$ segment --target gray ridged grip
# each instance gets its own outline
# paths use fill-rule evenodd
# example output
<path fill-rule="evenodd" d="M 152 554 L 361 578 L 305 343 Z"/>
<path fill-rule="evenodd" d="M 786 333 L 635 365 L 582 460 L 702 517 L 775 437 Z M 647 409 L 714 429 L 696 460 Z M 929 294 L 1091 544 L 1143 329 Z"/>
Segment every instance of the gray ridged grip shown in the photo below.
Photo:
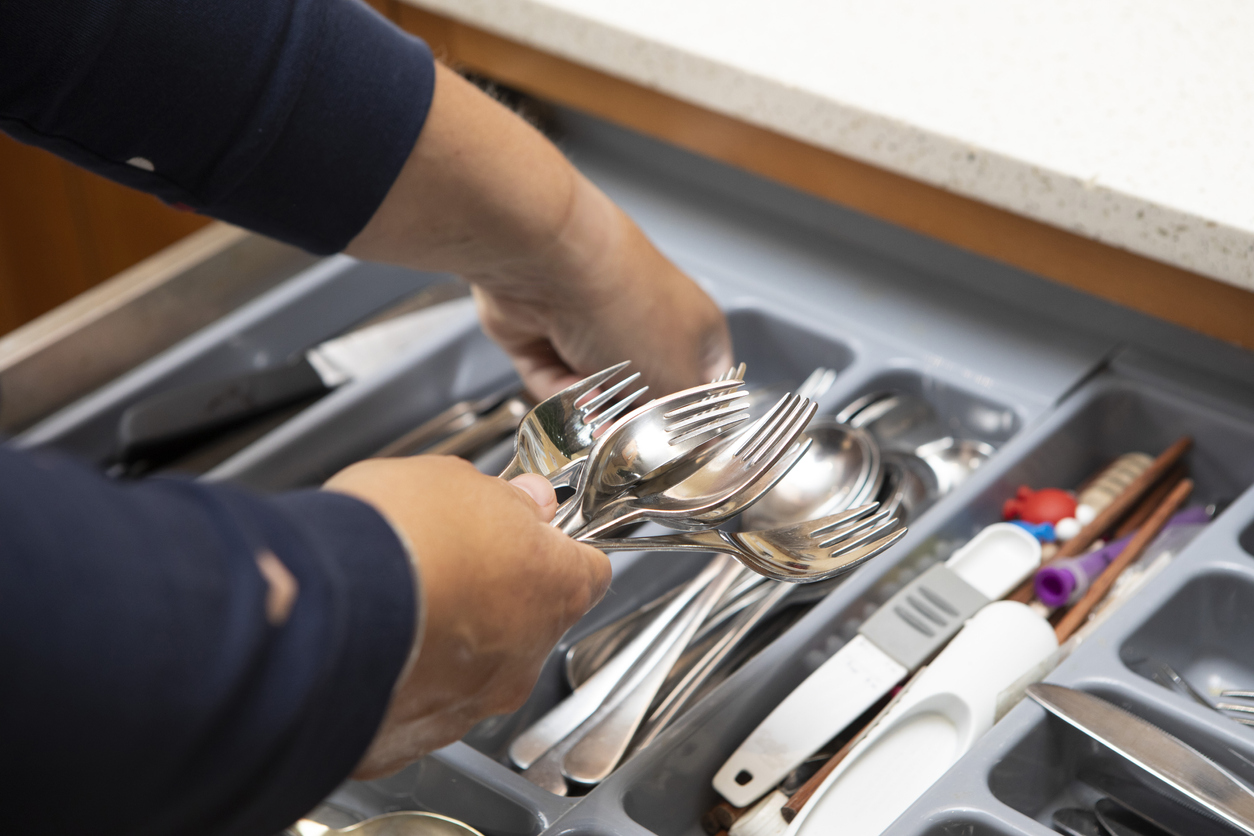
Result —
<path fill-rule="evenodd" d="M 942 563 L 929 569 L 895 594 L 864 623 L 859 632 L 894 659 L 912 671 L 924 664 L 958 632 L 966 621 L 991 601 Z"/>

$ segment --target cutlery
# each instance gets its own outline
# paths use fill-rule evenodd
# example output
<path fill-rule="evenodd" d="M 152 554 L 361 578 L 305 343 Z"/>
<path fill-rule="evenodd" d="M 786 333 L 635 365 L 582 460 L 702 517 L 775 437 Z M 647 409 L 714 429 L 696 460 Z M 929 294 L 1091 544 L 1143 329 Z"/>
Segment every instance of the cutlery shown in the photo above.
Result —
<path fill-rule="evenodd" d="M 986 527 L 944 563 L 933 566 L 896 593 L 863 624 L 857 635 L 809 676 L 765 718 L 715 774 L 712 785 L 726 799 L 737 806 L 746 807 L 778 784 L 783 777 L 865 712 L 908 675 L 920 668 L 960 630 L 964 622 L 990 602 L 1003 596 L 1040 565 L 1040 543 L 1020 527 L 1003 522 Z"/>
<path fill-rule="evenodd" d="M 865 503 L 876 493 L 881 471 L 880 451 L 873 438 L 864 431 L 837 422 L 830 418 L 819 418 L 810 422 L 805 434 L 814 441 L 809 451 L 785 477 L 746 514 L 745 522 L 749 527 L 761 529 L 825 516 L 840 510 Z"/>
<path fill-rule="evenodd" d="M 1157 826 L 1108 798 L 1097 800 L 1094 809 L 1095 816 L 1103 828 L 1112 836 L 1174 836 L 1169 832 Z M 1180 836 L 1201 836 L 1191 832 Z"/>
<path fill-rule="evenodd" d="M 433 813 L 410 811 L 399 811 L 382 814 L 343 828 L 332 828 L 310 819 L 301 819 L 284 831 L 284 836 L 336 836 L 340 834 L 347 836 L 484 836 L 479 831 L 460 821 Z"/>
<path fill-rule="evenodd" d="M 522 388 L 514 382 L 482 398 L 460 401 L 378 450 L 372 457 L 377 458 L 397 457 L 418 454 L 435 444 L 473 426 L 481 417 L 511 400 L 522 397 Z"/>
<path fill-rule="evenodd" d="M 665 696 L 656 703 L 640 737 L 633 745 L 633 753 L 642 748 L 681 715 L 714 682 L 731 671 L 733 662 L 738 664 L 749 657 L 733 655 L 743 650 L 748 640 L 769 630 L 758 630 L 772 617 L 781 616 L 786 610 L 820 600 L 844 579 L 837 577 L 820 583 L 801 585 L 773 582 L 757 575 L 749 575 L 756 585 L 735 602 L 736 606 L 726 606 L 723 611 L 732 610 L 725 623 L 711 627 L 716 617 L 709 618 L 689 648 L 699 648 L 704 644 L 703 652 L 685 664 L 682 660 L 672 673 L 672 682 L 664 690 Z"/>
<path fill-rule="evenodd" d="M 783 584 L 773 584 L 766 590 L 766 594 L 736 616 L 730 626 L 690 669 L 649 715 L 642 734 L 632 747 L 632 754 L 645 748 L 683 712 L 729 656 L 751 632 L 765 620 L 797 587 Z"/>
<path fill-rule="evenodd" d="M 627 644 L 648 622 L 649 616 L 671 600 L 677 592 L 677 588 L 671 590 L 573 644 L 565 655 L 565 671 L 568 684 L 573 688 L 582 684 L 621 648 Z M 730 590 L 709 618 L 702 624 L 699 632 L 693 641 L 693 645 L 699 644 L 712 634 L 719 631 L 741 611 L 757 602 L 763 595 L 766 578 L 755 574 L 747 576 Z"/>
<path fill-rule="evenodd" d="M 628 367 L 628 360 L 583 379 L 539 403 L 521 420 L 516 435 L 514 456 L 501 473 L 500 478 L 508 480 L 527 472 L 536 473 L 550 477 L 587 455 L 593 444 L 597 431 L 609 424 L 647 391 L 647 385 L 614 402 L 614 398 L 640 377 L 639 373 L 631 374 L 603 391 L 596 390 Z"/>
<path fill-rule="evenodd" d="M 1053 813 L 1052 822 L 1054 829 L 1067 836 L 1108 836 L 1099 823 L 1096 814 L 1089 810 L 1078 808 L 1060 808 Z"/>
<path fill-rule="evenodd" d="M 835 420 L 839 423 L 852 425 L 854 417 L 872 405 L 882 400 L 894 397 L 897 393 L 890 391 L 877 391 L 861 396 L 848 404 L 836 414 Z"/>
<path fill-rule="evenodd" d="M 573 644 L 567 649 L 564 660 L 564 668 L 567 682 L 572 689 L 578 688 L 594 674 L 620 650 L 633 640 L 648 624 L 651 616 L 655 615 L 659 608 L 669 603 L 680 590 L 676 587 L 631 612 L 591 633 Z"/>
<path fill-rule="evenodd" d="M 764 474 L 724 503 L 708 510 L 694 513 L 689 516 L 669 516 L 658 521 L 664 527 L 681 531 L 706 531 L 719 526 L 736 516 L 745 513 L 773 489 L 797 463 L 812 443 L 811 439 L 803 433 L 784 456 Z"/>
<path fill-rule="evenodd" d="M 682 588 L 674 600 L 663 609 L 647 629 L 584 684 L 516 739 L 509 749 L 512 761 L 524 769 L 523 778 L 557 795 L 568 793 L 565 764 L 568 755 L 606 720 L 613 726 L 601 730 L 592 743 L 606 742 L 597 751 L 584 753 L 595 758 L 613 757 L 613 733 L 626 734 L 630 716 L 655 682 L 657 686 L 705 616 L 738 575 L 728 567 L 740 568 L 729 557 L 718 556 Z M 604 772 L 611 770 L 621 756 L 621 750 Z M 628 704 L 623 712 L 615 712 L 626 700 Z"/>
<path fill-rule="evenodd" d="M 514 432 L 533 406 L 525 394 L 507 399 L 489 412 L 480 415 L 468 426 L 426 448 L 423 453 L 427 455 L 450 455 L 468 458 Z"/>
<path fill-rule="evenodd" d="M 1086 768 L 1078 775 L 1081 781 L 1107 795 L 1109 800 L 1155 826 L 1159 831 L 1176 836 L 1232 836 L 1238 832 L 1229 825 L 1194 806 L 1184 804 L 1178 799 L 1169 797 L 1125 776 L 1113 774 L 1106 769 Z"/>
<path fill-rule="evenodd" d="M 995 448 L 985 442 L 944 437 L 919 446 L 913 453 L 933 471 L 937 485 L 938 495 L 943 496 L 951 492 L 965 481 L 977 469 L 995 453 Z"/>
<path fill-rule="evenodd" d="M 872 503 L 849 511 L 794 525 L 741 533 L 716 530 L 633 538 L 590 538 L 585 541 L 604 551 L 664 551 L 717 552 L 731 555 L 759 574 L 775 580 L 794 582 L 816 582 L 849 572 L 895 543 L 906 531 L 900 530 L 881 536 L 886 530 L 897 526 L 887 511 L 875 514 L 878 504 Z"/>
<path fill-rule="evenodd" d="M 1028 695 L 1048 711 L 1106 747 L 1155 779 L 1245 834 L 1254 834 L 1254 792 L 1233 775 L 1191 747 L 1134 714 L 1091 694 L 1052 684 L 1038 683 L 1027 688 Z"/>
<path fill-rule="evenodd" d="M 604 780 L 621 760 L 670 672 L 702 623 L 725 593 L 744 571 L 728 557 L 718 557 L 711 563 L 718 568 L 718 573 L 701 592 L 691 600 L 642 662 L 591 718 L 570 737 L 573 742 L 561 761 L 561 773 L 576 783 L 591 785 Z"/>
<path fill-rule="evenodd" d="M 838 371 L 825 367 L 816 367 L 801 384 L 796 391 L 798 397 L 805 398 L 816 402 L 828 392 L 834 384 L 838 376 Z"/>
<path fill-rule="evenodd" d="M 374 374 L 412 346 L 469 328 L 475 321 L 474 302 L 465 297 L 464 285 L 452 285 L 458 296 L 419 294 L 423 307 L 379 321 L 317 345 L 284 365 L 245 374 L 175 387 L 140 400 L 128 408 L 118 421 L 115 455 L 122 464 L 144 459 L 168 459 L 198 444 L 214 433 L 298 401 L 319 397 L 348 382 Z"/>
<path fill-rule="evenodd" d="M 610 426 L 589 452 L 575 495 L 564 504 L 554 522 L 569 534 L 574 534 L 605 505 L 644 479 L 662 474 L 672 465 L 682 462 L 689 469 L 700 467 L 721 434 L 745 420 L 743 381 L 734 379 L 716 381 L 656 399 L 627 414 Z"/>
<path fill-rule="evenodd" d="M 898 701 L 830 773 L 786 829 L 787 835 L 840 833 L 844 836 L 877 836 L 916 800 L 993 725 L 998 694 L 1051 655 L 1057 648 L 1056 636 L 1047 620 L 1024 604 L 999 600 L 983 606 L 929 665 L 905 687 Z"/>
<path fill-rule="evenodd" d="M 716 558 L 695 577 L 684 585 L 639 634 L 574 691 L 515 739 L 509 749 L 510 758 L 520 768 L 527 770 L 594 714 L 620 683 L 646 654 L 667 628 L 683 611 L 686 605 L 714 581 L 724 563 L 722 558 Z M 548 775 L 547 786 L 561 785 L 564 795 L 565 782 L 553 780 L 550 776 L 560 772 L 560 759 L 550 759 L 549 766 L 537 769 L 531 777 Z"/>
<path fill-rule="evenodd" d="M 736 507 L 726 504 L 756 482 L 783 458 L 800 459 L 806 448 L 792 446 L 816 410 L 813 403 L 788 395 L 749 429 L 729 440 L 722 437 L 713 439 L 703 455 L 693 455 L 680 467 L 661 472 L 649 479 L 642 478 L 629 490 L 602 504 L 591 498 L 607 498 L 611 495 L 606 486 L 622 480 L 609 466 L 616 461 L 628 461 L 626 456 L 614 457 L 614 445 L 605 445 L 611 452 L 596 462 L 588 461 L 583 482 L 586 492 L 578 513 L 563 529 L 586 540 L 632 522 L 651 518 L 660 522 L 694 515 L 724 506 L 728 512 L 736 512 Z M 737 417 L 699 429 L 703 432 L 724 427 Z M 757 496 L 744 496 L 746 504 L 756 501 Z M 714 412 L 697 417 L 710 419 Z M 595 484 L 601 486 L 594 490 L 585 487 Z"/>
<path fill-rule="evenodd" d="M 1215 702 L 1201 693 L 1173 668 L 1165 662 L 1147 658 L 1145 662 L 1152 671 L 1150 678 L 1179 693 L 1183 694 L 1202 706 L 1222 714 L 1230 719 L 1247 726 L 1254 725 L 1254 707 L 1246 704 Z M 1219 698 L 1254 700 L 1254 692 L 1246 690 L 1225 689 L 1219 692 Z"/>

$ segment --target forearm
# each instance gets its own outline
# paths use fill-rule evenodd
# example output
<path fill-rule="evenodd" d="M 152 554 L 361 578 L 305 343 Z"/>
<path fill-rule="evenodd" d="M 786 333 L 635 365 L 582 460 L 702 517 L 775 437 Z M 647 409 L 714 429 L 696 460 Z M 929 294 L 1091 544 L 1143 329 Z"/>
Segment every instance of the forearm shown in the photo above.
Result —
<path fill-rule="evenodd" d="M 455 272 L 476 283 L 496 289 L 506 285 L 515 290 L 528 278 L 545 284 L 589 275 L 606 252 L 617 249 L 624 225 L 616 207 L 568 162 L 558 149 L 528 123 L 443 66 L 437 65 L 435 93 L 427 122 L 402 171 L 372 219 L 346 250 L 350 255 L 422 269 Z M 553 267 L 567 267 L 565 272 L 554 276 Z"/>
<path fill-rule="evenodd" d="M 456 272 L 475 284 L 484 329 L 506 349 L 534 395 L 544 398 L 580 377 L 629 358 L 656 395 L 697 384 L 724 370 L 732 359 L 725 320 L 706 294 L 651 244 L 639 228 L 533 127 L 449 70 L 439 67 L 428 120 L 401 172 L 376 213 L 346 251 L 359 257 L 423 269 Z"/>

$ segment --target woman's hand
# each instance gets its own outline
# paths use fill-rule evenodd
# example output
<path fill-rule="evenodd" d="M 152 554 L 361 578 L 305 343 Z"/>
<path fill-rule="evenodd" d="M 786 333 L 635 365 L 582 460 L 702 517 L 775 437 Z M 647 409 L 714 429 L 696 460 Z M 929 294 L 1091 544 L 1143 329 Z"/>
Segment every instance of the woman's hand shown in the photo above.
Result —
<path fill-rule="evenodd" d="M 353 776 L 363 780 L 394 772 L 427 753 L 459 739 L 483 718 L 516 710 L 527 699 L 546 657 L 560 638 L 604 593 L 610 581 L 610 562 L 600 551 L 575 541 L 548 525 L 557 507 L 553 489 L 543 477 L 527 474 L 508 483 L 482 474 L 466 461 L 449 457 L 423 456 L 408 458 L 368 460 L 345 469 L 323 487 L 357 497 L 377 508 L 409 546 L 418 568 L 425 628 L 415 639 L 415 654 L 402 674 L 377 735 Z"/>
<path fill-rule="evenodd" d="M 631 359 L 656 396 L 707 381 L 731 366 L 731 345 L 724 316 L 707 294 L 654 247 L 637 226 L 529 124 L 447 69 L 439 66 L 432 110 L 410 157 L 376 215 L 346 250 L 355 256 L 422 269 L 455 272 L 474 284 L 485 330 L 506 349 L 534 397 L 544 398 L 582 377 L 623 360 Z"/>

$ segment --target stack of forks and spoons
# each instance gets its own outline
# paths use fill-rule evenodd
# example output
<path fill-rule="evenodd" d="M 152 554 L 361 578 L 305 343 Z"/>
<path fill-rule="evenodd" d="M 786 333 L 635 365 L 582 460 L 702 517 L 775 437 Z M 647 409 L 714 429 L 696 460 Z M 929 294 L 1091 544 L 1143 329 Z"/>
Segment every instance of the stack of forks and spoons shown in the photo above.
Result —
<path fill-rule="evenodd" d="M 749 507 L 783 477 L 810 446 L 802 433 L 816 410 L 807 398 L 787 394 L 755 421 L 747 421 L 742 367 L 716 381 L 645 404 L 617 419 L 600 433 L 581 433 L 590 416 L 577 413 L 590 394 L 623 370 L 620 365 L 598 375 L 593 383 L 550 399 L 536 408 L 551 411 L 547 420 L 524 421 L 517 436 L 518 466 L 575 486 L 575 495 L 565 502 L 555 522 L 573 536 L 606 548 L 724 552 L 659 607 L 656 615 L 565 700 L 514 741 L 509 753 L 528 778 L 556 793 L 566 794 L 569 781 L 592 785 L 607 776 L 624 757 L 646 744 L 689 704 L 711 672 L 794 585 L 781 585 L 729 616 L 731 626 L 659 702 L 659 693 L 705 623 L 734 586 L 752 586 L 751 571 L 794 581 L 818 580 L 848 571 L 891 545 L 904 531 L 876 538 L 886 527 L 870 506 L 799 526 L 734 535 L 711 530 Z M 663 542 L 650 539 L 607 539 L 607 534 L 644 519 L 690 532 Z M 593 394 L 599 407 L 609 400 Z M 622 392 L 625 381 L 609 388 Z"/>

